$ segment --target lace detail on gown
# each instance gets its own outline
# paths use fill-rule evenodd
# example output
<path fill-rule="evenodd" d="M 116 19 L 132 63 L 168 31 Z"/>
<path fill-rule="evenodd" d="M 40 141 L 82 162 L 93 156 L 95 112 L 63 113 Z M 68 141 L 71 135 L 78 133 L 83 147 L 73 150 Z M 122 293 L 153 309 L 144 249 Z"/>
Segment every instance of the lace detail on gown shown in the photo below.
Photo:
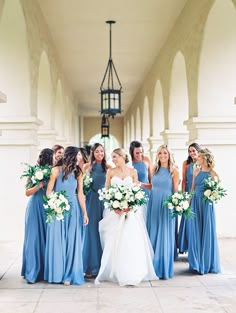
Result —
<path fill-rule="evenodd" d="M 103 252 L 100 269 L 97 277 L 94 283 L 98 284 L 102 281 L 109 281 L 118 282 L 120 286 L 129 285 L 137 285 L 142 281 L 153 280 L 157 279 L 153 266 L 153 252 L 146 228 L 141 210 L 137 210 L 137 213 L 130 212 L 125 220 L 125 214 L 119 215 L 112 211 L 108 211 L 104 218 L 99 222 L 99 230 Z M 128 176 L 123 179 L 117 176 L 113 176 L 111 179 L 111 185 L 124 185 L 128 186 L 133 184 L 133 180 L 131 176 Z"/>

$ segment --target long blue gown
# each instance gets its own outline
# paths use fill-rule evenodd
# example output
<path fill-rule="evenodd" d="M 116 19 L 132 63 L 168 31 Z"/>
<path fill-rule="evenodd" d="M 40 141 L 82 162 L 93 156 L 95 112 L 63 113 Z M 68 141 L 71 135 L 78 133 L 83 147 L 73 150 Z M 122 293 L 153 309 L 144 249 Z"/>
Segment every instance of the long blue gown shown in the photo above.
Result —
<path fill-rule="evenodd" d="M 182 253 L 186 253 L 188 250 L 188 240 L 189 224 L 189 220 L 182 216 L 181 219 L 179 230 L 178 242 L 179 252 Z M 184 191 L 189 192 L 191 191 L 192 185 L 193 171 L 193 167 L 194 163 L 190 163 L 186 171 L 186 187 Z"/>
<path fill-rule="evenodd" d="M 148 169 L 146 165 L 143 161 L 139 161 L 141 162 L 132 162 L 133 167 L 137 170 L 138 178 L 139 181 L 145 183 L 149 183 L 148 174 Z M 148 201 L 147 204 L 142 206 L 143 213 L 145 221 L 146 221 L 147 211 L 148 205 Z M 150 194 L 150 190 L 145 188 L 143 188 L 143 190 L 148 198 L 149 200 Z"/>
<path fill-rule="evenodd" d="M 45 195 L 45 189 L 40 188 L 35 194 L 31 195 L 27 205 L 25 217 L 25 229 L 23 249 L 23 257 L 21 275 L 25 278 L 27 282 L 32 283 L 38 281 L 43 280 L 44 274 L 44 261 L 45 253 L 46 233 L 46 229 L 45 214 L 43 204 L 43 195 Z"/>
<path fill-rule="evenodd" d="M 70 214 L 66 215 L 63 222 L 56 220 L 47 227 L 46 251 L 45 256 L 45 266 L 44 279 L 51 283 L 60 283 L 68 281 L 72 284 L 76 284 L 79 285 L 84 283 L 82 253 L 81 225 L 80 216 L 80 210 L 76 193 L 77 181 L 74 174 L 70 174 L 66 180 L 62 181 L 63 170 L 62 170 L 57 179 L 55 186 L 54 191 L 60 191 L 65 190 L 71 207 Z"/>
<path fill-rule="evenodd" d="M 150 196 L 147 214 L 147 228 L 151 242 L 154 252 L 154 268 L 157 276 L 162 279 L 167 279 L 173 277 L 174 273 L 174 260 L 175 238 L 175 219 L 171 217 L 170 211 L 164 203 L 164 202 L 172 193 L 172 177 L 168 169 L 164 167 L 160 167 L 159 171 L 153 175 L 152 180 L 152 188 Z"/>
<path fill-rule="evenodd" d="M 205 171 L 200 171 L 195 180 L 195 192 L 192 199 L 192 205 L 193 211 L 196 215 L 195 218 L 189 219 L 189 226 L 191 230 L 189 233 L 189 240 L 188 253 L 189 267 L 191 271 L 195 271 L 201 274 L 212 273 L 216 273 L 220 272 L 220 263 L 216 230 L 215 212 L 214 203 L 206 201 L 203 198 L 205 179 L 210 176 L 210 173 Z"/>
<path fill-rule="evenodd" d="M 103 217 L 104 203 L 98 199 L 99 196 L 97 191 L 105 186 L 106 172 L 105 173 L 101 164 L 95 163 L 93 166 L 93 170 L 91 176 L 93 179 L 92 184 L 92 188 L 86 197 L 86 204 L 87 212 L 89 219 L 89 223 L 86 227 L 84 236 L 83 259 L 84 268 L 84 272 L 95 276 L 98 274 L 101 264 L 102 250 L 99 233 L 98 226 Z"/>

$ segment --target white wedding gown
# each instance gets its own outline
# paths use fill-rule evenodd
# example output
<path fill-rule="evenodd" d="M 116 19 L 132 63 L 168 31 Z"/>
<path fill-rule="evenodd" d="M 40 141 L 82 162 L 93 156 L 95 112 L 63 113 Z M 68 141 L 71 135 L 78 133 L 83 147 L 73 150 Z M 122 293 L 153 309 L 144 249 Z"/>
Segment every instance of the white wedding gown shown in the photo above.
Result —
<path fill-rule="evenodd" d="M 148 235 L 144 221 L 142 210 L 138 210 L 135 212 L 129 212 L 126 219 L 124 214 L 119 215 L 112 210 L 107 210 L 105 216 L 99 223 L 99 228 L 101 243 L 103 248 L 103 252 L 100 269 L 97 277 L 94 284 L 98 284 L 102 281 L 110 281 L 119 283 L 120 286 L 129 285 L 138 285 L 141 281 L 156 280 L 158 279 L 153 268 L 153 250 Z M 111 180 L 111 185 L 131 185 L 133 182 L 132 177 L 128 176 L 123 179 L 114 175 Z"/>

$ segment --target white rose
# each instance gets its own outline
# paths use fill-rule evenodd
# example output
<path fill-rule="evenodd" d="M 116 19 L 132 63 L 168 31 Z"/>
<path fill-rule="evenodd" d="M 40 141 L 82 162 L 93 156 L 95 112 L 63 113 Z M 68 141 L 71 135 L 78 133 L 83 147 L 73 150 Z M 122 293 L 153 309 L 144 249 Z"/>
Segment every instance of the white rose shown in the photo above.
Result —
<path fill-rule="evenodd" d="M 59 198 L 63 203 L 65 200 L 65 199 L 64 195 L 60 194 L 59 197 Z"/>
<path fill-rule="evenodd" d="M 110 194 L 106 194 L 105 198 L 106 200 L 110 200 L 111 199 L 111 195 Z"/>
<path fill-rule="evenodd" d="M 135 186 L 132 188 L 134 192 L 138 192 L 140 190 L 139 186 Z"/>
<path fill-rule="evenodd" d="M 143 193 L 140 191 L 135 194 L 135 198 L 138 200 L 141 200 L 143 197 Z"/>
<path fill-rule="evenodd" d="M 211 191 L 212 190 L 209 189 L 205 190 L 204 195 L 204 196 L 208 198 L 211 194 Z"/>
<path fill-rule="evenodd" d="M 55 211 L 57 214 L 61 214 L 62 212 L 62 208 L 58 207 L 56 209 L 55 207 Z"/>
<path fill-rule="evenodd" d="M 189 202 L 187 201 L 183 201 L 182 206 L 183 210 L 187 210 L 189 206 Z"/>
<path fill-rule="evenodd" d="M 115 195 L 115 197 L 117 200 L 121 200 L 122 198 L 122 194 L 120 192 L 116 192 Z"/>
<path fill-rule="evenodd" d="M 179 206 L 176 206 L 175 210 L 178 212 L 181 212 L 182 210 L 183 209 Z"/>
<path fill-rule="evenodd" d="M 178 204 L 178 199 L 172 199 L 173 204 L 176 205 Z"/>
<path fill-rule="evenodd" d="M 173 203 L 168 203 L 168 209 L 172 210 L 174 207 L 172 204 Z"/>
<path fill-rule="evenodd" d="M 115 200 L 112 205 L 114 209 L 116 209 L 120 207 L 120 202 L 116 200 Z"/>
<path fill-rule="evenodd" d="M 40 170 L 39 170 L 35 172 L 35 178 L 38 180 L 42 180 L 43 178 L 43 172 Z"/>
<path fill-rule="evenodd" d="M 219 197 L 219 195 L 217 191 L 213 191 L 212 194 L 212 198 L 213 196 L 215 200 L 216 198 L 216 201 Z"/>

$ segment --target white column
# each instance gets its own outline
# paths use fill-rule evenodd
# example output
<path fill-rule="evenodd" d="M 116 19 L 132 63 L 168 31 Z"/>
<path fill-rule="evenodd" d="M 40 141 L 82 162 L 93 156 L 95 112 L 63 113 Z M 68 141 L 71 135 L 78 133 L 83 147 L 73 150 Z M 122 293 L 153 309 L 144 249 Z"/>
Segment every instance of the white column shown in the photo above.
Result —
<path fill-rule="evenodd" d="M 20 177 L 24 168 L 22 163 L 26 163 L 35 164 L 38 156 L 38 147 L 37 131 L 39 124 L 39 120 L 33 117 L 0 117 L 0 162 L 2 182 L 0 190 L 0 200 L 1 198 L 0 215 L 5 218 L 0 219 L 0 236 L 1 240 L 22 240 L 23 236 L 25 210 L 28 199 L 25 195 L 25 183 Z"/>
<path fill-rule="evenodd" d="M 187 158 L 187 152 L 186 143 L 188 140 L 188 131 L 181 130 L 166 129 L 160 134 L 163 136 L 163 140 L 165 144 L 167 144 L 170 149 L 173 153 L 176 164 L 179 168 L 180 172 L 180 176 L 181 176 L 182 166 L 183 161 Z"/>
<path fill-rule="evenodd" d="M 148 140 L 150 147 L 150 157 L 153 164 L 156 158 L 157 148 L 158 150 L 159 146 L 163 144 L 163 140 L 160 138 L 156 138 L 152 136 L 153 137 L 149 137 Z"/>

